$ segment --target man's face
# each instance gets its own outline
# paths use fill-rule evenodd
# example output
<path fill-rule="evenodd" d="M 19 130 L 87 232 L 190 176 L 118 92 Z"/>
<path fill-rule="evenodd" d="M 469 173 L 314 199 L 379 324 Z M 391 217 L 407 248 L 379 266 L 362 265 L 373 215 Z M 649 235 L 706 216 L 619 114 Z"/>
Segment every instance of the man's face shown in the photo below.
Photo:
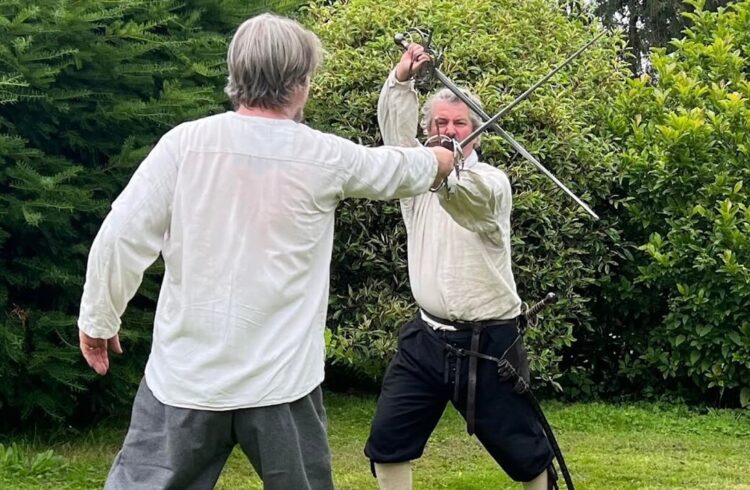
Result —
<path fill-rule="evenodd" d="M 432 120 L 431 125 L 428 131 L 428 136 L 443 135 L 461 141 L 471 134 L 473 130 L 468 106 L 461 102 L 436 101 L 433 105 L 432 112 Z M 463 149 L 465 155 L 469 155 L 474 150 L 474 141 L 473 141 Z"/>

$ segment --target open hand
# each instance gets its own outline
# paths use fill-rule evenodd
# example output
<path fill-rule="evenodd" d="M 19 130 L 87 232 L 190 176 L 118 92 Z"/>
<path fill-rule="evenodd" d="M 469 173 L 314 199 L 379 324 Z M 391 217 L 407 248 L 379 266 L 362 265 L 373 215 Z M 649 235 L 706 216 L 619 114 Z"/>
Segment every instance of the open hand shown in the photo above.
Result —
<path fill-rule="evenodd" d="M 109 362 L 108 351 L 111 350 L 119 355 L 123 353 L 119 340 L 118 334 L 109 339 L 101 339 L 91 337 L 79 329 L 79 338 L 80 348 L 83 355 L 89 366 L 95 370 L 100 375 L 105 375 L 109 368 Z"/>

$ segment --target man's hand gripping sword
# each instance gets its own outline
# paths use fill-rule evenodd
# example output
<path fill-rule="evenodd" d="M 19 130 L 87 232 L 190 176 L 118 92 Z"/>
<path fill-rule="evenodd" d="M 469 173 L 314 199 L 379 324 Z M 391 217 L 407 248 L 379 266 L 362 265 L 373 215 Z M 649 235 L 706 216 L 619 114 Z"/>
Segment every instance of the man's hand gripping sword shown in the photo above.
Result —
<path fill-rule="evenodd" d="M 461 178 L 459 173 L 463 170 L 465 159 L 460 142 L 445 135 L 434 135 L 426 140 L 424 146 L 441 146 L 453 151 L 454 169 L 457 179 Z M 448 177 L 446 176 L 438 186 L 428 189 L 432 192 L 436 192 L 443 188 L 443 187 L 448 188 Z"/>

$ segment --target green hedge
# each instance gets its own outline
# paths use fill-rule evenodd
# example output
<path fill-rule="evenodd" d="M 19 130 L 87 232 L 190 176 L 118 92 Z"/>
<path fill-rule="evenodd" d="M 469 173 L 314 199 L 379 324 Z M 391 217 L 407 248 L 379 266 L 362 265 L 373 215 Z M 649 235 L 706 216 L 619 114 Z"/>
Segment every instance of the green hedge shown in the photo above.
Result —
<path fill-rule="evenodd" d="M 603 217 L 594 223 L 560 191 L 498 137 L 483 139 L 484 159 L 504 169 L 512 180 L 515 272 L 521 296 L 530 302 L 554 290 L 563 300 L 546 311 L 540 328 L 528 334 L 533 373 L 543 387 L 560 382 L 568 396 L 677 393 L 692 398 L 721 394 L 723 402 L 747 404 L 750 393 L 750 305 L 747 191 L 750 123 L 748 71 L 750 2 L 745 1 L 717 14 L 704 13 L 696 3 L 692 26 L 670 56 L 658 50 L 652 58 L 653 76 L 630 81 L 620 58 L 624 43 L 616 36 L 605 38 L 500 123 Z M 106 378 L 96 378 L 79 357 L 75 324 L 88 247 L 110 203 L 157 138 L 179 122 L 228 109 L 223 91 L 225 46 L 233 28 L 260 6 L 237 1 L 20 2 L 0 0 L 0 305 L 0 428 L 37 420 L 88 420 L 127 408 L 150 347 L 151 320 L 160 274 L 159 264 L 152 269 L 124 319 L 123 340 L 126 351 Z M 421 0 L 412 2 L 359 0 L 337 3 L 319 0 L 301 11 L 302 19 L 321 36 L 329 54 L 323 72 L 316 78 L 307 115 L 311 125 L 370 145 L 380 144 L 375 111 L 380 86 L 399 55 L 392 35 L 414 25 L 434 28 L 436 45 L 445 48 L 444 72 L 480 95 L 489 113 L 498 110 L 593 35 L 597 28 L 585 18 L 568 18 L 555 1 Z M 331 372 L 377 382 L 395 348 L 395 330 L 415 312 L 407 280 L 405 234 L 396 202 L 345 201 L 338 212 L 328 337 Z"/>
<path fill-rule="evenodd" d="M 609 140 L 604 108 L 611 104 L 626 79 L 626 69 L 617 59 L 623 43 L 615 37 L 605 38 L 543 87 L 500 124 L 584 199 L 593 204 L 603 220 L 593 223 L 576 205 L 497 136 L 484 137 L 483 158 L 505 170 L 511 178 L 515 200 L 513 213 L 515 272 L 521 298 L 531 302 L 554 290 L 563 301 L 548 310 L 539 330 L 529 332 L 532 371 L 538 377 L 551 382 L 559 377 L 563 352 L 576 338 L 590 336 L 596 330 L 592 306 L 610 280 L 609 269 L 623 260 L 615 245 L 620 239 L 612 187 L 617 179 L 615 148 Z M 329 53 L 323 73 L 314 82 L 313 101 L 306 114 L 313 125 L 368 144 L 380 144 L 375 108 L 380 87 L 399 55 L 392 36 L 413 26 L 433 28 L 435 45 L 444 48 L 443 71 L 458 83 L 469 86 L 481 97 L 489 113 L 497 111 L 593 36 L 598 28 L 584 19 L 568 18 L 555 2 L 475 0 L 464 1 L 424 0 L 414 2 L 354 0 L 330 5 L 326 1 L 311 6 L 304 16 L 312 29 L 321 36 Z M 405 235 L 396 203 L 348 202 L 339 210 L 332 276 L 331 353 L 333 365 L 354 369 L 371 378 L 379 378 L 395 347 L 396 328 L 415 313 L 407 282 Z"/>
<path fill-rule="evenodd" d="M 651 56 L 652 75 L 633 80 L 611 108 L 612 130 L 626 149 L 622 155 L 624 191 L 628 195 L 625 216 L 627 235 L 641 244 L 638 253 L 623 272 L 617 290 L 629 320 L 623 332 L 632 348 L 623 356 L 620 371 L 624 378 L 651 391 L 663 391 L 659 384 L 666 381 L 670 391 L 680 390 L 684 394 L 717 397 L 726 403 L 747 405 L 750 401 L 750 189 L 750 69 L 750 1 L 739 2 L 717 13 L 702 11 L 702 1 L 691 1 L 695 11 L 686 15 L 693 22 L 681 40 L 673 40 L 674 53 L 656 49 Z"/>

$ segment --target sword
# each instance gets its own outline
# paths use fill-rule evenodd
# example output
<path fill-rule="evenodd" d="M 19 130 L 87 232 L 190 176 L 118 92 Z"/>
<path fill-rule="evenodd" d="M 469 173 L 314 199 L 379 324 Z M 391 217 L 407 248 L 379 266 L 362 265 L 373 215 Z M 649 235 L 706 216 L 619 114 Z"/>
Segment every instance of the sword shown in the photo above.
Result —
<path fill-rule="evenodd" d="M 501 110 L 501 113 L 492 118 L 479 106 L 466 96 L 457 85 L 433 64 L 432 72 L 435 77 L 482 119 L 486 123 L 481 126 L 482 130 L 491 129 L 502 137 L 520 154 L 546 176 L 570 197 L 590 215 L 595 219 L 599 218 L 595 212 L 534 157 L 508 133 L 496 124 L 497 119 L 508 112 L 531 94 L 537 88 L 602 36 L 607 31 L 603 31 L 586 45 L 575 53 L 559 66 L 530 88 L 510 104 Z M 406 34 L 399 33 L 394 36 L 394 42 L 399 46 L 405 49 L 410 45 Z M 479 128 L 459 144 L 463 147 L 479 135 Z"/>
<path fill-rule="evenodd" d="M 480 134 L 498 121 L 501 117 L 507 113 L 533 93 L 539 87 L 560 70 L 571 62 L 587 49 L 595 42 L 604 35 L 608 31 L 603 31 L 591 40 L 572 54 L 558 66 L 554 68 L 538 81 L 530 87 L 509 104 L 502 109 L 495 115 L 474 131 L 461 142 L 463 148 Z"/>
<path fill-rule="evenodd" d="M 574 484 L 561 450 L 552 430 L 536 398 L 527 388 L 526 394 L 538 416 L 556 458 L 568 490 L 574 490 Z M 535 326 L 538 320 L 537 316 L 540 311 L 548 305 L 559 300 L 554 292 L 548 292 L 543 299 L 529 307 L 526 303 L 522 303 L 522 314 L 524 317 L 527 325 Z M 548 475 L 550 482 L 550 488 L 559 488 L 556 482 L 557 478 L 553 465 L 549 467 L 553 469 Z M 523 324 L 519 331 L 519 337 L 523 336 L 527 326 Z"/>

